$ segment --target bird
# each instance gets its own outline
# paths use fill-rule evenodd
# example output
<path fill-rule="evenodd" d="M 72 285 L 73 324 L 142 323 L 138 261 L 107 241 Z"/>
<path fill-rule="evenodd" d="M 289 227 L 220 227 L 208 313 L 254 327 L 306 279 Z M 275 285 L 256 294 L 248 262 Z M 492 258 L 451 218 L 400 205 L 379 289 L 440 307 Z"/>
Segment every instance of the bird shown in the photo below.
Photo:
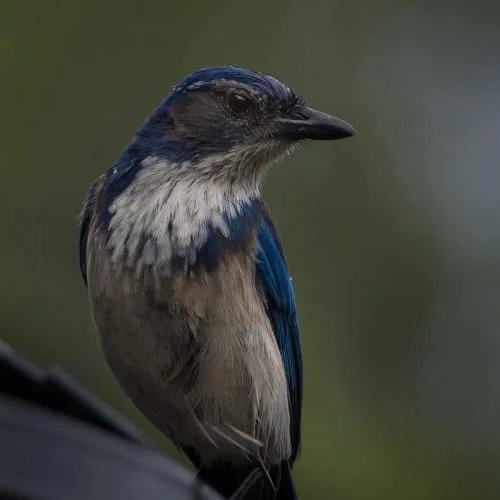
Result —
<path fill-rule="evenodd" d="M 87 288 L 91 313 L 104 357 L 117 380 L 136 407 L 188 457 L 200 477 L 224 497 L 234 499 L 297 499 L 292 470 L 300 450 L 303 385 L 302 349 L 293 283 L 277 228 L 260 191 L 268 168 L 284 159 L 307 140 L 334 140 L 356 135 L 352 124 L 307 106 L 294 90 L 272 76 L 232 65 L 198 69 L 179 82 L 139 128 L 114 164 L 91 184 L 83 203 L 80 219 L 79 255 L 81 272 Z"/>

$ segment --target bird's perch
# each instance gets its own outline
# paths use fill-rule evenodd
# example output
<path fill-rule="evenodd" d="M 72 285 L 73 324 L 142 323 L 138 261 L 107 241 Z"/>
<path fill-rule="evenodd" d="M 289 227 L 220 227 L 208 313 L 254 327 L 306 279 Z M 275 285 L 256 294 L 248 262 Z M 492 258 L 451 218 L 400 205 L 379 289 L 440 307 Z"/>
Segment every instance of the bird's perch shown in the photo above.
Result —
<path fill-rule="evenodd" d="M 187 471 L 176 465 L 146 441 L 132 425 L 78 385 L 60 370 L 42 371 L 30 364 L 6 345 L 0 342 L 0 499 L 15 498 L 46 500 L 106 500 L 110 499 L 151 500 L 179 499 L 218 500 L 222 498 Z"/>

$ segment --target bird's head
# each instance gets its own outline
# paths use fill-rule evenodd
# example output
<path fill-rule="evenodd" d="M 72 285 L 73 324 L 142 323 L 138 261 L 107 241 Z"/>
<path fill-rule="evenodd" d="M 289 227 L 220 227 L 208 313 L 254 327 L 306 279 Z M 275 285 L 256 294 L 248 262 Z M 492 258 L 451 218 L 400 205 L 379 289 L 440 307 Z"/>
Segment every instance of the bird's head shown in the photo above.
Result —
<path fill-rule="evenodd" d="M 230 67 L 214 67 L 196 71 L 177 84 L 138 132 L 134 144 L 144 155 L 161 159 L 172 165 L 181 164 L 226 173 L 231 178 L 248 175 L 252 176 L 287 153 L 293 150 L 297 144 L 306 139 L 331 140 L 350 136 L 354 134 L 352 126 L 340 119 L 307 107 L 294 91 L 273 77 L 245 69 Z M 231 165 L 239 169 L 231 170 Z"/>
<path fill-rule="evenodd" d="M 129 146 L 108 171 L 100 203 L 100 220 L 109 231 L 111 244 L 117 257 L 125 255 L 130 262 L 140 262 L 141 249 L 147 248 L 148 260 L 153 254 L 167 266 L 171 264 L 173 256 L 190 265 L 202 258 L 215 263 L 223 245 L 244 241 L 243 236 L 253 231 L 261 215 L 260 182 L 267 166 L 277 161 L 306 139 L 331 140 L 354 135 L 354 128 L 344 121 L 308 107 L 291 89 L 271 76 L 233 67 L 213 67 L 194 72 L 174 87 L 166 98 L 140 128 Z"/>

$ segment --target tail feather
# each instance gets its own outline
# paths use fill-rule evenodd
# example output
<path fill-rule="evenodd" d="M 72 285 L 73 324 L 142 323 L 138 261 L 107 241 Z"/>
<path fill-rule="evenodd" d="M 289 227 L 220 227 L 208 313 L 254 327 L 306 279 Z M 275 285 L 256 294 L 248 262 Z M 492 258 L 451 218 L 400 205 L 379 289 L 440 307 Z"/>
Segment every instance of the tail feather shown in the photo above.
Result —
<path fill-rule="evenodd" d="M 281 468 L 281 474 L 280 480 L 278 486 L 276 499 L 281 500 L 296 500 L 298 499 L 293 478 L 290 464 L 286 463 Z"/>
<path fill-rule="evenodd" d="M 200 470 L 198 477 L 202 480 L 210 485 L 216 490 L 225 498 L 231 500 L 297 500 L 297 495 L 292 477 L 290 463 L 284 462 L 277 466 L 272 466 L 269 471 L 263 471 L 258 465 L 235 469 L 232 465 L 224 464 L 218 464 L 211 467 Z"/>

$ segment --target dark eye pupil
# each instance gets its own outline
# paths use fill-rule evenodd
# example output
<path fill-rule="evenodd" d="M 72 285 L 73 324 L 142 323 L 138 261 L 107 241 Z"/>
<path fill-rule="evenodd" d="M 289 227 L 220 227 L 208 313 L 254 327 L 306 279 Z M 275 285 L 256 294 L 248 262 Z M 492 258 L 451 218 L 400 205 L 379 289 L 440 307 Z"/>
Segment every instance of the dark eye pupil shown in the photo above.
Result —
<path fill-rule="evenodd" d="M 250 101 L 244 96 L 240 94 L 232 93 L 228 98 L 228 104 L 231 109 L 234 113 L 241 114 L 245 112 L 249 109 L 250 105 Z"/>

